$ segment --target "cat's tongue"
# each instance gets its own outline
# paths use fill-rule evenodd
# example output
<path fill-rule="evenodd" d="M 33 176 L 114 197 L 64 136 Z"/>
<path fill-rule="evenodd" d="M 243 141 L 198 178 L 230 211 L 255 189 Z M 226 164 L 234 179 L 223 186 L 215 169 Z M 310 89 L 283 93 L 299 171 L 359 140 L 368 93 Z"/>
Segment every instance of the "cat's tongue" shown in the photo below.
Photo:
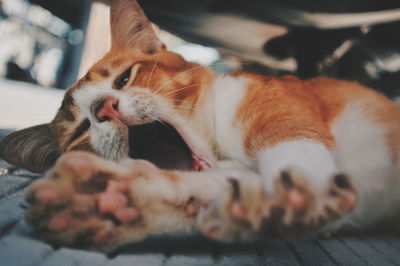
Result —
<path fill-rule="evenodd" d="M 196 155 L 193 154 L 192 156 L 193 160 L 193 166 L 192 171 L 200 171 L 212 168 L 212 166 L 206 161 L 200 158 Z"/>
<path fill-rule="evenodd" d="M 192 171 L 201 171 L 203 169 L 201 161 L 194 156 L 193 157 L 193 167 Z"/>

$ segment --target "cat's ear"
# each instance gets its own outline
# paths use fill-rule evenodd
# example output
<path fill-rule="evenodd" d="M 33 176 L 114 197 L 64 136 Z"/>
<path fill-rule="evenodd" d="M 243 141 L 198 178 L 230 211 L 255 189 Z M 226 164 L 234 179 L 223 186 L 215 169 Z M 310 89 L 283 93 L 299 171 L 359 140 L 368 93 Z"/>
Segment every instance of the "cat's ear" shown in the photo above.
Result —
<path fill-rule="evenodd" d="M 52 129 L 50 124 L 44 124 L 28 128 L 11 133 L 0 140 L 0 158 L 15 166 L 23 168 L 36 173 L 43 173 L 52 166 L 60 155 L 59 149 Z"/>
<path fill-rule="evenodd" d="M 112 49 L 131 48 L 139 48 L 144 52 L 150 54 L 165 50 L 165 46 L 158 38 L 150 22 L 139 5 L 135 0 L 111 0 L 111 13 L 110 17 L 112 44 Z"/>

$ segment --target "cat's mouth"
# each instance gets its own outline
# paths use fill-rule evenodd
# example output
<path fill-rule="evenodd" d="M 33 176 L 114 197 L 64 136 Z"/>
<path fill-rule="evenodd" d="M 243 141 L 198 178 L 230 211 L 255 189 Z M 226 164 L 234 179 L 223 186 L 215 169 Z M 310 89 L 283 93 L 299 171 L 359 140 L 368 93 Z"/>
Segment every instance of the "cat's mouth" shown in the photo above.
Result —
<path fill-rule="evenodd" d="M 210 163 L 196 153 L 188 142 L 178 131 L 178 130 L 169 123 L 156 121 L 155 122 L 139 125 L 129 126 L 129 157 L 136 159 L 142 159 L 150 161 L 162 169 L 178 170 L 201 171 L 212 167 Z"/>

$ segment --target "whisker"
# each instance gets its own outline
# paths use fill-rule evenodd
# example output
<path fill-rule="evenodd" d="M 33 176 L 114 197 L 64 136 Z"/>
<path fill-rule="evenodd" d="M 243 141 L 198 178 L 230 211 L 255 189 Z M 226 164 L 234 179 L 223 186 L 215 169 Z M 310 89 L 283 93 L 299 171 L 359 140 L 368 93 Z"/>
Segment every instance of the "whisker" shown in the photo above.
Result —
<path fill-rule="evenodd" d="M 192 110 L 193 111 L 197 109 L 197 108 L 186 105 L 184 106 L 175 106 L 175 108 L 181 108 L 187 110 Z"/>
<path fill-rule="evenodd" d="M 161 124 L 165 127 L 169 129 L 171 128 L 163 121 L 156 117 L 156 116 L 148 114 L 150 115 L 148 116 Z"/>
<path fill-rule="evenodd" d="M 162 86 L 158 88 L 155 92 L 156 93 L 157 93 L 166 86 L 176 79 L 182 75 L 197 69 L 205 67 L 201 65 L 200 66 L 194 67 L 190 69 L 180 73 L 168 81 Z"/>
<path fill-rule="evenodd" d="M 224 62 L 215 62 L 217 63 L 210 64 L 206 66 L 200 65 L 192 68 L 180 73 L 168 81 L 163 85 L 156 90 L 155 93 L 157 93 L 166 86 L 176 79 L 182 75 L 192 71 L 200 68 L 213 66 L 218 65 L 226 65 L 230 63 Z M 250 63 L 237 63 L 243 65 L 247 65 Z"/>
<path fill-rule="evenodd" d="M 149 117 L 161 123 L 162 123 L 164 122 L 159 119 L 160 118 L 155 117 L 157 116 L 149 115 Z"/>
<path fill-rule="evenodd" d="M 90 143 L 90 138 L 87 138 L 85 141 L 81 142 L 83 144 Z"/>
<path fill-rule="evenodd" d="M 167 96 L 171 94 L 175 93 L 179 91 L 183 91 L 182 90 L 197 86 L 202 85 L 202 83 L 198 83 L 200 84 L 195 84 L 183 87 L 168 93 L 164 94 L 163 95 L 163 96 Z"/>
<path fill-rule="evenodd" d="M 155 116 L 151 114 L 147 114 L 149 117 L 157 121 L 161 122 L 161 120 L 160 120 Z"/>
<path fill-rule="evenodd" d="M 159 57 L 159 54 L 157 54 L 155 61 L 151 70 L 149 78 L 147 82 L 146 88 L 149 88 L 149 85 L 153 74 Z"/>
<path fill-rule="evenodd" d="M 176 107 L 191 106 L 190 104 L 183 105 L 180 103 L 186 102 L 186 100 L 180 100 L 174 99 L 172 100 L 173 102 L 173 106 Z M 175 103 L 178 104 L 180 105 L 175 105 Z M 193 105 L 192 108 L 195 108 Z"/>
<path fill-rule="evenodd" d="M 174 99 L 174 102 L 183 102 L 187 100 L 184 100 Z"/>
<path fill-rule="evenodd" d="M 82 142 L 78 142 L 76 143 L 80 145 L 84 144 L 88 144 L 89 143 L 90 145 L 90 139 L 88 139 Z"/>

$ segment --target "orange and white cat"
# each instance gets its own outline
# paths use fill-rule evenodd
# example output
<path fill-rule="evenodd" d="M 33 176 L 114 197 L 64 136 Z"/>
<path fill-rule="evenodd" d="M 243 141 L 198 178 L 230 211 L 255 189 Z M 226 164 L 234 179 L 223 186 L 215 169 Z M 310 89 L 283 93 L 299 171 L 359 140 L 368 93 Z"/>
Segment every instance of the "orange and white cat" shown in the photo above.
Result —
<path fill-rule="evenodd" d="M 29 223 L 40 231 L 44 238 L 57 243 L 93 249 L 109 250 L 128 242 L 137 241 L 151 235 L 161 234 L 201 232 L 208 237 L 222 241 L 251 241 L 261 238 L 291 238 L 313 233 L 329 233 L 341 230 L 365 230 L 383 222 L 397 224 L 400 210 L 400 108 L 387 98 L 356 83 L 325 78 L 319 78 L 303 81 L 291 76 L 267 77 L 246 73 L 219 75 L 202 66 L 186 61 L 179 55 L 168 51 L 157 38 L 143 12 L 134 0 L 113 0 L 111 7 L 112 47 L 109 53 L 91 68 L 85 77 L 67 91 L 61 107 L 51 123 L 15 132 L 1 141 L 0 157 L 14 164 L 40 173 L 51 167 L 59 156 L 63 153 L 46 177 L 34 183 L 26 198 L 31 205 L 26 216 Z"/>

